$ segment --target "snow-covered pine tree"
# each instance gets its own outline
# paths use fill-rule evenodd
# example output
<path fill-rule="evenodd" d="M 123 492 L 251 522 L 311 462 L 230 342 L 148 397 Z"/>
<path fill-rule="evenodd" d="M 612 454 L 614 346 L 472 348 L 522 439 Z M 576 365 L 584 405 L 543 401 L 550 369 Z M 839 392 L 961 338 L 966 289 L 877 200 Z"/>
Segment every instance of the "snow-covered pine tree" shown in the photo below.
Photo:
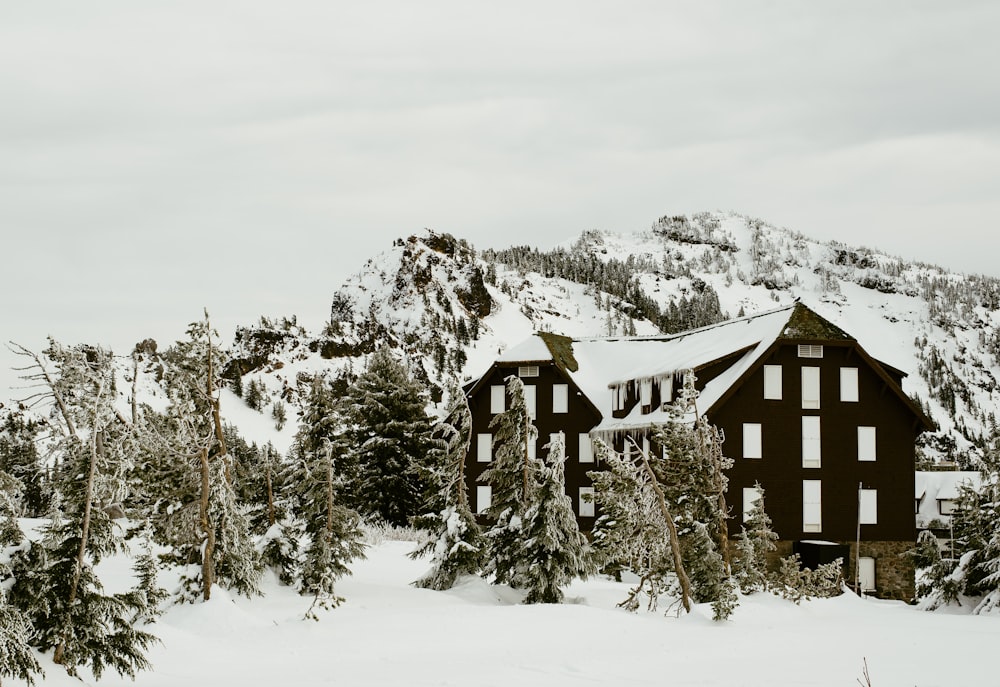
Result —
<path fill-rule="evenodd" d="M 525 514 L 535 500 L 539 473 L 542 467 L 541 461 L 529 455 L 529 446 L 536 442 L 537 430 L 531 422 L 525 402 L 523 382 L 514 374 L 505 380 L 510 402 L 508 409 L 494 417 L 490 424 L 493 434 L 493 463 L 478 478 L 491 486 L 491 504 L 485 513 L 491 524 L 486 532 L 486 555 L 485 572 L 494 576 L 496 584 L 509 584 L 515 588 L 522 588 L 527 584 L 526 571 L 527 561 L 523 554 L 525 535 L 523 529 Z"/>
<path fill-rule="evenodd" d="M 524 515 L 522 554 L 527 564 L 524 569 L 525 586 L 528 591 L 523 603 L 560 603 L 564 596 L 562 588 L 575 578 L 585 578 L 596 571 L 588 542 L 579 530 L 571 499 L 565 492 L 564 464 L 566 459 L 564 434 L 560 432 L 549 441 L 547 462 L 538 473 L 539 481 L 533 501 Z"/>
<path fill-rule="evenodd" d="M 652 432 L 653 444 L 659 448 L 658 452 L 646 457 L 656 476 L 678 529 L 685 569 L 689 573 L 694 599 L 699 602 L 716 601 L 725 591 L 723 581 L 730 575 L 723 553 L 728 557 L 728 532 L 724 494 L 727 484 L 723 471 L 728 464 L 721 451 L 721 437 L 718 431 L 697 415 L 695 377 L 689 369 L 684 375 L 683 387 L 670 407 L 671 420 L 658 426 Z"/>
<path fill-rule="evenodd" d="M 50 485 L 46 482 L 44 469 L 36 445 L 36 440 L 41 430 L 41 424 L 26 413 L 17 410 L 2 409 L 0 415 L 0 470 L 5 471 L 23 485 L 18 498 L 19 507 L 18 512 L 22 517 L 41 517 L 48 511 L 50 495 Z"/>
<path fill-rule="evenodd" d="M 478 574 L 483 562 L 483 542 L 482 533 L 469 505 L 465 476 L 465 461 L 469 447 L 472 425 L 471 413 L 464 393 L 458 387 L 451 389 L 452 407 L 446 418 L 438 424 L 434 434 L 440 437 L 444 446 L 444 468 L 437 478 L 443 506 L 439 513 L 419 518 L 417 524 L 429 530 L 429 535 L 420 546 L 410 554 L 410 558 L 418 558 L 433 553 L 430 570 L 414 582 L 415 586 L 439 590 L 450 589 L 462 575 Z"/>
<path fill-rule="evenodd" d="M 239 503 L 232 485 L 232 460 L 225 442 L 218 389 L 221 381 L 222 353 L 213 342 L 214 333 L 206 311 L 204 320 L 190 324 L 187 339 L 177 343 L 163 355 L 168 364 L 165 379 L 170 402 L 163 425 L 165 444 L 163 458 L 183 461 L 183 469 L 171 471 L 180 483 L 180 510 L 170 507 L 158 514 L 171 520 L 171 525 L 160 527 L 180 534 L 195 533 L 194 537 L 172 540 L 179 558 L 190 566 L 182 578 L 181 599 L 192 601 L 198 596 L 205 600 L 210 598 L 212 586 L 217 583 L 249 596 L 259 593 L 258 585 L 263 568 L 252 538 L 245 508 Z"/>
<path fill-rule="evenodd" d="M 412 379 L 404 366 L 394 358 L 388 346 L 383 346 L 374 353 L 365 370 L 347 392 L 346 414 L 349 421 L 348 440 L 359 470 L 350 489 L 351 503 L 361 514 L 376 516 L 393 526 L 407 526 L 412 517 L 425 513 L 428 496 L 433 491 L 427 481 L 428 462 L 440 458 L 440 452 L 432 450 L 433 422 L 426 412 L 427 394 L 423 387 Z"/>
<path fill-rule="evenodd" d="M 97 678 L 107 666 L 130 678 L 149 665 L 144 652 L 156 639 L 150 634 L 135 628 L 132 621 L 137 609 L 135 597 L 129 594 L 105 594 L 94 568 L 104 556 L 122 550 L 122 535 L 105 506 L 122 502 L 126 485 L 126 475 L 137 449 L 131 432 L 113 406 L 114 375 L 110 352 L 91 346 L 64 347 L 51 341 L 44 358 L 22 350 L 34 360 L 25 379 L 40 383 L 35 402 L 50 402 L 53 443 L 58 456 L 62 500 L 45 529 L 43 540 L 14 560 L 14 582 L 9 597 L 29 618 L 35 632 L 32 642 L 42 650 L 53 649 L 53 659 L 74 676 L 78 667 L 86 664 Z"/>
<path fill-rule="evenodd" d="M 690 611 L 690 586 L 683 563 L 677 530 L 660 487 L 644 453 L 633 459 L 624 457 L 611 449 L 602 440 L 594 441 L 595 458 L 607 469 L 588 473 L 595 487 L 595 500 L 602 512 L 592 532 L 598 564 L 606 568 L 628 568 L 639 577 L 639 582 L 619 605 L 631 611 L 637 610 L 641 595 L 647 595 L 647 608 L 652 611 L 657 608 L 660 596 L 671 590 L 676 583 L 680 588 L 681 601 L 686 611 Z"/>
<path fill-rule="evenodd" d="M 22 546 L 25 539 L 16 519 L 18 501 L 23 487 L 20 482 L 5 472 L 0 471 L 0 678 L 13 677 L 24 681 L 30 685 L 34 684 L 34 675 L 45 675 L 30 646 L 29 639 L 33 632 L 28 616 L 19 608 L 8 602 L 7 589 L 13 582 L 13 575 L 8 563 L 12 547 Z"/>
<path fill-rule="evenodd" d="M 313 596 L 313 601 L 305 616 L 317 619 L 315 608 L 335 607 L 344 600 L 335 593 L 335 581 L 350 572 L 348 565 L 354 558 L 364 557 L 360 518 L 356 511 L 340 503 L 341 482 L 338 477 L 335 461 L 338 454 L 347 450 L 344 441 L 326 438 L 318 449 L 300 454 L 289 482 L 296 485 L 292 511 L 302 524 L 309 541 L 302 563 L 300 593 Z"/>
<path fill-rule="evenodd" d="M 737 546 L 738 557 L 734 564 L 734 575 L 742 592 L 748 594 L 757 591 L 766 591 L 768 587 L 767 555 L 777 550 L 778 535 L 771 528 L 771 520 L 765 510 L 765 500 L 764 489 L 758 482 L 753 485 L 759 495 L 741 528 L 741 532 Z"/>

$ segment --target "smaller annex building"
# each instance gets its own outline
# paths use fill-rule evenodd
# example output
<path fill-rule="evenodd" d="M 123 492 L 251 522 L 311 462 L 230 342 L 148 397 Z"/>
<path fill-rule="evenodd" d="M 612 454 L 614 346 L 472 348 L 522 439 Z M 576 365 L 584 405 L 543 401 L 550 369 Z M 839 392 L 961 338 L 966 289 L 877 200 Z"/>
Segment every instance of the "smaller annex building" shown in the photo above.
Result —
<path fill-rule="evenodd" d="M 475 511 L 486 509 L 492 496 L 480 477 L 492 460 L 491 419 L 508 407 L 504 379 L 515 374 L 524 381 L 526 404 L 540 435 L 536 446 L 528 446 L 529 455 L 541 450 L 553 433 L 563 432 L 566 438 L 566 490 L 574 501 L 581 530 L 591 530 L 597 513 L 584 496 L 593 489 L 586 473 L 599 468 L 591 444 L 596 437 L 621 453 L 633 444 L 648 448 L 652 426 L 669 421 L 668 405 L 682 385 L 684 372 L 692 369 L 697 376 L 698 410 L 725 433 L 724 453 L 735 462 L 728 472 L 729 535 L 735 536 L 757 496 L 756 482 L 765 489 L 768 513 L 780 538 L 778 555 L 801 551 L 804 561 L 827 546 L 848 554 L 847 570 L 861 569 L 861 588 L 887 598 L 911 599 L 914 593 L 913 565 L 903 553 L 913 547 L 916 535 L 913 499 L 915 439 L 933 424 L 901 389 L 904 372 L 872 358 L 855 338 L 798 301 L 789 306 L 670 336 L 573 338 L 540 332 L 502 354 L 480 378 L 466 387 L 473 423 L 473 435 L 466 461 L 467 485 Z"/>

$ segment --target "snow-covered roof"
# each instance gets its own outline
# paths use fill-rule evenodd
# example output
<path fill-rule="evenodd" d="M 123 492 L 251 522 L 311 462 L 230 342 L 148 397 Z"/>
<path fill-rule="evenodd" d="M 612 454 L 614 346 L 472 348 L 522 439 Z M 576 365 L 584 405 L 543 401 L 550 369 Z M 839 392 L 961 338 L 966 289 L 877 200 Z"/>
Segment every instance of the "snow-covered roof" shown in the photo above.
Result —
<path fill-rule="evenodd" d="M 613 388 L 629 382 L 660 381 L 678 377 L 688 370 L 698 370 L 712 363 L 729 359 L 728 368 L 704 385 L 697 402 L 699 412 L 706 412 L 716 405 L 741 377 L 751 369 L 779 338 L 806 340 L 813 339 L 855 341 L 848 334 L 797 302 L 787 306 L 673 335 L 634 337 L 588 337 L 574 339 L 546 333 L 537 333 L 504 353 L 497 360 L 497 364 L 507 364 L 552 361 L 570 377 L 604 419 L 594 430 L 600 432 L 622 431 L 668 421 L 670 412 L 659 406 L 644 414 L 638 403 L 625 418 L 613 418 Z"/>
<path fill-rule="evenodd" d="M 553 356 L 548 346 L 540 335 L 535 334 L 504 352 L 497 358 L 497 362 L 508 364 L 512 363 L 537 362 L 552 360 Z"/>
<path fill-rule="evenodd" d="M 959 493 L 959 486 L 963 484 L 978 488 L 981 482 L 980 473 L 973 471 L 937 471 L 931 472 L 917 471 L 915 475 L 915 498 L 920 500 L 917 516 L 917 527 L 924 527 L 935 518 L 946 523 L 951 518 L 947 515 L 942 515 L 939 510 L 938 500 L 953 500 L 957 498 Z"/>

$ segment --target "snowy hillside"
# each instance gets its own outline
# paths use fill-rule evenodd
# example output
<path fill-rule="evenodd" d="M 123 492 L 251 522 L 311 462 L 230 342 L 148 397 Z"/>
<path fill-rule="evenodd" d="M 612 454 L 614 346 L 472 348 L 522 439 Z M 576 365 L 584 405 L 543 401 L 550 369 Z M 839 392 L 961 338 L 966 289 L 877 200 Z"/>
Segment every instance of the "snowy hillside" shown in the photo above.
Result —
<path fill-rule="evenodd" d="M 904 387 L 941 427 L 939 432 L 923 437 L 923 452 L 930 460 L 964 460 L 969 451 L 976 452 L 995 421 L 994 409 L 1000 401 L 1000 280 L 955 274 L 934 266 L 909 262 L 869 249 L 819 242 L 738 214 L 702 213 L 689 217 L 663 217 L 648 230 L 627 235 L 591 230 L 548 254 L 526 246 L 479 253 L 463 240 L 428 230 L 395 242 L 388 251 L 374 257 L 334 293 L 325 331 L 309 334 L 292 319 L 266 320 L 237 330 L 229 376 L 241 374 L 244 387 L 254 379 L 267 391 L 260 410 L 267 413 L 275 399 L 289 404 L 290 425 L 294 425 L 294 409 L 313 374 L 325 370 L 359 371 L 380 341 L 388 342 L 408 359 L 416 375 L 431 387 L 434 403 L 441 403 L 449 383 L 477 377 L 498 354 L 539 329 L 576 336 L 645 334 L 681 330 L 729 317 L 765 310 L 798 298 L 852 334 L 877 358 L 909 374 Z M 285 428 L 275 445 L 286 444 L 292 430 Z"/>

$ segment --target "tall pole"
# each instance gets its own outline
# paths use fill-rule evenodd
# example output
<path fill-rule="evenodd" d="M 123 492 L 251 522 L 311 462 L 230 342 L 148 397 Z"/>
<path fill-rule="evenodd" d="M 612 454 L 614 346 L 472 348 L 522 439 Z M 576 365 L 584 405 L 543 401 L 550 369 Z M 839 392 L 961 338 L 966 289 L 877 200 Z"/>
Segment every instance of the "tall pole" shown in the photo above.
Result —
<path fill-rule="evenodd" d="M 858 490 L 857 528 L 856 541 L 856 545 L 855 560 L 856 564 L 855 579 L 855 590 L 859 597 L 863 595 L 860 585 L 860 556 L 861 512 L 861 499 L 862 483 L 859 481 Z"/>

